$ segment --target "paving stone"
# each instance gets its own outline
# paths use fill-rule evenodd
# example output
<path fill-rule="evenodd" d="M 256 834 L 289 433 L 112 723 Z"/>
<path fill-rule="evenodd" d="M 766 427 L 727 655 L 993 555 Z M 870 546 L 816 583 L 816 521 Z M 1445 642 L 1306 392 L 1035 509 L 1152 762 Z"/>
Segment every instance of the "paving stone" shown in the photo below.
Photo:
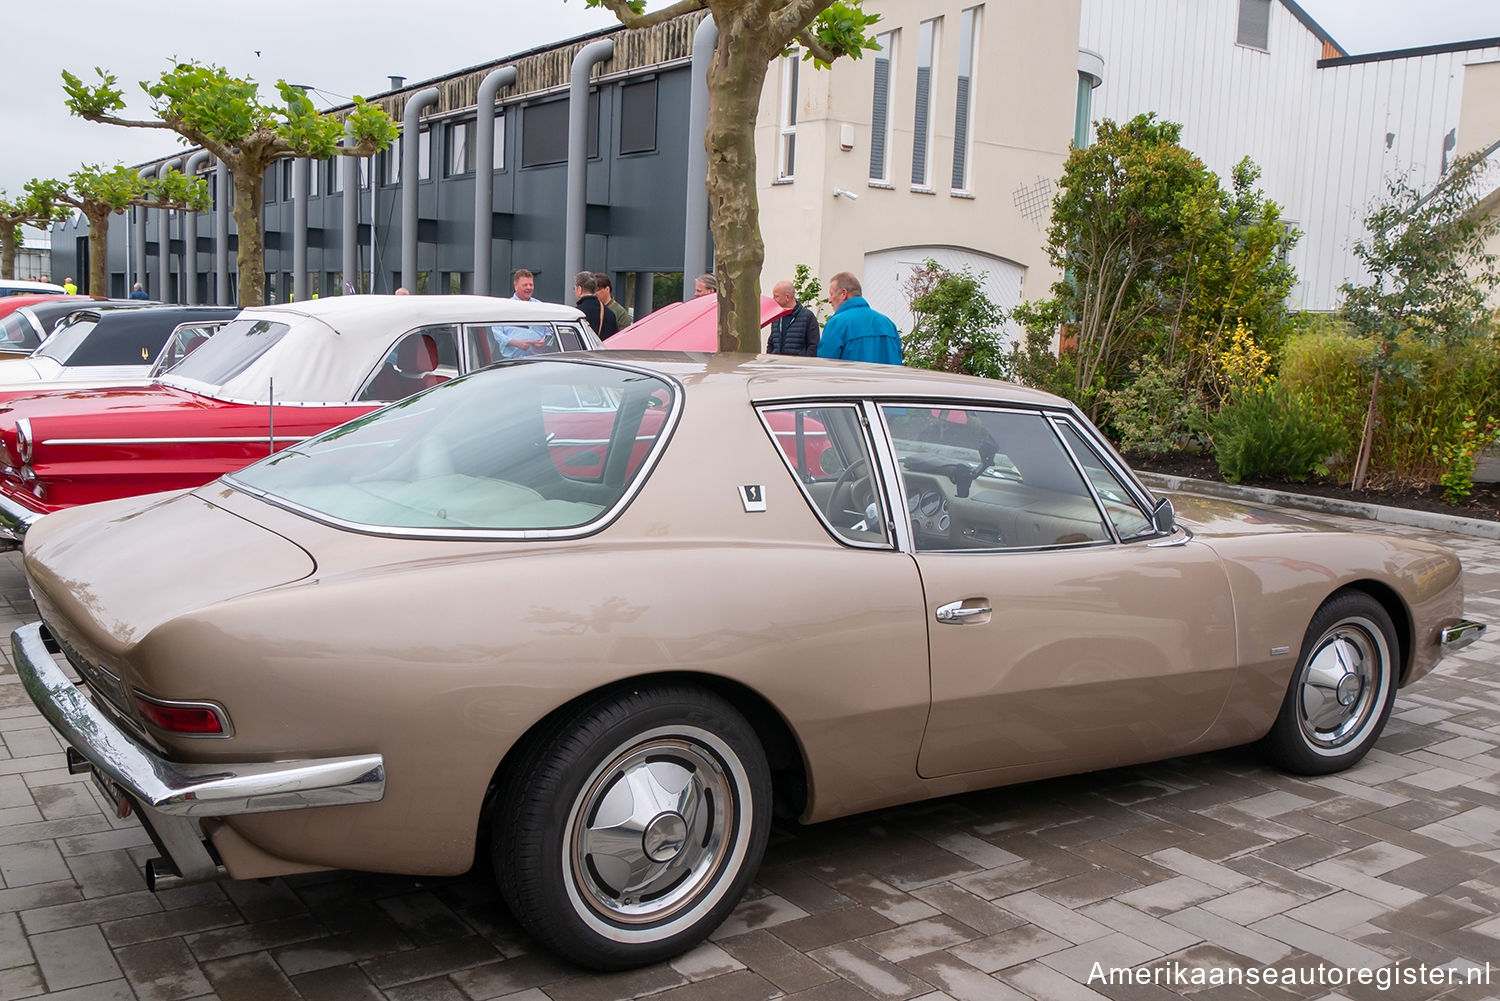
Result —
<path fill-rule="evenodd" d="M 121 978 L 121 970 L 98 928 L 94 926 L 87 926 L 31 935 L 30 944 L 49 991 L 56 991 Z"/>
<path fill-rule="evenodd" d="M 888 962 L 856 943 L 845 943 L 810 952 L 810 957 L 860 989 L 868 996 L 886 1001 L 905 1001 L 931 992 L 931 986 L 900 967 Z"/>
<path fill-rule="evenodd" d="M 203 963 L 202 970 L 220 1001 L 301 1001 L 300 995 L 266 952 L 256 952 Z"/>
<path fill-rule="evenodd" d="M 783 899 L 772 894 L 755 899 L 741 901 L 711 937 L 716 940 L 741 934 L 758 929 L 771 927 L 808 917 L 807 912 Z"/>
<path fill-rule="evenodd" d="M 835 979 L 836 975 L 767 931 L 757 931 L 718 941 L 724 951 L 790 995 Z"/>
<path fill-rule="evenodd" d="M 993 935 L 1023 923 L 1023 919 L 951 883 L 946 883 L 914 890 L 911 894 L 939 911 L 955 918 L 984 936 Z"/>
<path fill-rule="evenodd" d="M 692 982 L 710 979 L 744 969 L 745 965 L 721 948 L 710 942 L 705 942 L 686 953 L 670 960 L 669 965 L 686 979 Z"/>
<path fill-rule="evenodd" d="M 200 962 L 242 954 L 257 953 L 283 945 L 310 940 L 325 934 L 322 926 L 310 916 L 302 916 L 247 925 L 239 925 L 192 934 L 186 937 L 186 942 Z"/>
<path fill-rule="evenodd" d="M 557 958 L 546 954 L 537 954 L 508 959 L 502 962 L 486 964 L 454 972 L 448 977 L 463 993 L 465 997 L 475 1001 L 518 993 L 542 985 L 555 983 L 577 976 L 579 971 Z"/>
<path fill-rule="evenodd" d="M 209 993 L 212 989 L 184 943 L 177 937 L 127 946 L 116 950 L 114 955 L 139 1001 L 181 1001 Z"/>
<path fill-rule="evenodd" d="M 477 935 L 387 955 L 361 964 L 365 971 L 376 985 L 384 988 L 481 965 L 500 958 L 492 944 Z"/>
<path fill-rule="evenodd" d="M 1275 963 L 1286 957 L 1292 951 L 1283 941 L 1257 932 L 1197 907 L 1193 907 L 1168 916 L 1164 920 L 1168 923 L 1197 935 L 1228 950 L 1267 965 Z"/>
<path fill-rule="evenodd" d="M 343 966 L 292 977 L 293 986 L 305 1001 L 384 1001 L 385 996 L 369 979 L 362 970 L 355 966 Z"/>
<path fill-rule="evenodd" d="M 105 922 L 100 927 L 108 942 L 115 948 L 155 939 L 181 936 L 240 923 L 242 919 L 237 911 L 227 901 L 198 907 L 191 907 Z"/>
<path fill-rule="evenodd" d="M 990 973 L 1073 947 L 1074 943 L 1035 925 L 1027 924 L 988 938 L 971 941 L 948 950 L 955 956 L 983 972 Z"/>
<path fill-rule="evenodd" d="M 991 976 L 943 951 L 916 957 L 901 964 L 905 969 L 924 982 L 936 987 L 957 1001 L 1024 1001 L 1026 996 Z"/>
<path fill-rule="evenodd" d="M 794 948 L 806 952 L 831 944 L 857 938 L 894 927 L 894 923 L 874 910 L 863 907 L 853 907 L 779 924 L 770 929 L 771 933 Z"/>

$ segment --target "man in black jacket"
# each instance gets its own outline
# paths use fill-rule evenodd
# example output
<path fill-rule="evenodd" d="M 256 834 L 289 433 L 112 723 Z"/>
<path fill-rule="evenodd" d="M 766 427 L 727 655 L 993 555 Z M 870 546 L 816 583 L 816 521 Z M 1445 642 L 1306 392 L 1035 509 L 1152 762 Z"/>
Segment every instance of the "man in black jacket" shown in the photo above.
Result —
<path fill-rule="evenodd" d="M 816 356 L 820 333 L 817 319 L 811 310 L 796 300 L 792 282 L 782 281 L 774 287 L 772 295 L 777 304 L 792 311 L 773 321 L 766 353 L 805 356 Z"/>
<path fill-rule="evenodd" d="M 614 315 L 603 307 L 596 295 L 596 284 L 593 273 L 588 271 L 581 271 L 575 277 L 575 289 L 576 305 L 584 314 L 587 321 L 601 340 L 607 338 L 617 332 L 617 326 Z"/>

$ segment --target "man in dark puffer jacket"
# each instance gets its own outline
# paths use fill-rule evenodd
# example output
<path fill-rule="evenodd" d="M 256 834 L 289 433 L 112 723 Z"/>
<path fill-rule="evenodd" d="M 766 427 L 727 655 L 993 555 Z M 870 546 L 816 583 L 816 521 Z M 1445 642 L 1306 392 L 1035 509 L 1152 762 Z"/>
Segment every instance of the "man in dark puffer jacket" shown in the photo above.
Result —
<path fill-rule="evenodd" d="M 772 295 L 776 302 L 784 308 L 790 308 L 791 312 L 773 321 L 766 353 L 805 356 L 816 356 L 819 339 L 819 324 L 813 312 L 796 300 L 792 283 L 783 280 L 774 287 Z"/>

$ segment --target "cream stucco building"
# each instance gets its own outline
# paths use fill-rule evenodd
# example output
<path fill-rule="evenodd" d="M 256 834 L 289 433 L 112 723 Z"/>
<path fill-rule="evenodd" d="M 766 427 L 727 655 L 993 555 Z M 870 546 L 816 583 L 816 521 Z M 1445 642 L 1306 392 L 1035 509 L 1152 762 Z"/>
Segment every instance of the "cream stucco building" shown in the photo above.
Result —
<path fill-rule="evenodd" d="M 907 331 L 911 322 L 904 285 L 914 266 L 931 257 L 952 268 L 966 264 L 987 275 L 987 292 L 1004 307 L 1044 294 L 1055 275 L 1042 249 L 1056 182 L 1074 136 L 1079 87 L 1079 0 L 1042 4 L 973 3 L 968 0 L 869 0 L 864 9 L 882 15 L 875 29 L 882 48 L 823 71 L 795 58 L 784 58 L 768 72 L 756 133 L 761 227 L 766 249 L 763 288 L 791 277 L 797 264 L 806 264 L 823 280 L 844 269 L 861 277 L 867 299 Z"/>

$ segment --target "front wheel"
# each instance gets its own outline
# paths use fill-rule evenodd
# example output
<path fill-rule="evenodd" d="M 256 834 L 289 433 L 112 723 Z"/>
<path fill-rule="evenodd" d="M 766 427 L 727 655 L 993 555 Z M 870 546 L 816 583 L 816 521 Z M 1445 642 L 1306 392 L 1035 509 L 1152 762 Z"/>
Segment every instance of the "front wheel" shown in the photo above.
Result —
<path fill-rule="evenodd" d="M 1358 762 L 1377 741 L 1391 712 L 1396 692 L 1396 638 L 1390 616 L 1378 602 L 1363 593 L 1347 592 L 1328 600 L 1313 617 L 1278 718 L 1260 746 L 1271 762 L 1296 774 L 1318 775 L 1341 771 Z"/>
<path fill-rule="evenodd" d="M 519 921 L 547 945 L 578 964 L 601 969 L 620 969 L 652 963 L 684 951 L 704 939 L 734 908 L 760 862 L 769 833 L 771 782 L 764 752 L 749 722 L 726 701 L 698 689 L 674 687 L 625 692 L 584 705 L 552 728 L 509 773 L 497 804 L 494 862 L 503 894 Z"/>

